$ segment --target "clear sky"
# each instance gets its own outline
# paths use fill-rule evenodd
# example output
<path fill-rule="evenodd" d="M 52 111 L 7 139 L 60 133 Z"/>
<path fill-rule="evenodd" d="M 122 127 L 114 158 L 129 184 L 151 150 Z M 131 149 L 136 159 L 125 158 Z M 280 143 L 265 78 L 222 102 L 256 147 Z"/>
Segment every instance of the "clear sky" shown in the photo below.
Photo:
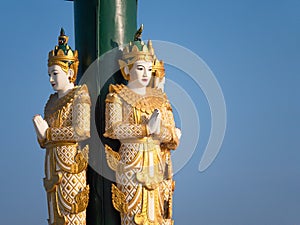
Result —
<path fill-rule="evenodd" d="M 138 22 L 145 25 L 144 39 L 162 40 L 178 44 L 189 49 L 203 60 L 213 72 L 222 90 L 226 104 L 227 118 L 227 127 L 223 143 L 218 156 L 211 166 L 203 172 L 199 172 L 198 168 L 200 160 L 208 140 L 211 124 L 210 111 L 206 97 L 199 87 L 175 68 L 167 67 L 167 77 L 182 87 L 191 97 L 197 110 L 201 127 L 199 142 L 192 157 L 184 167 L 175 174 L 176 186 L 174 198 L 174 214 L 175 224 L 234 225 L 300 225 L 300 93 L 299 88 L 300 76 L 300 1 L 296 0 L 229 0 L 151 1 L 139 1 Z M 52 90 L 48 82 L 47 69 L 47 55 L 56 43 L 60 27 L 64 27 L 70 38 L 69 45 L 74 47 L 73 3 L 60 0 L 46 1 L 29 0 L 25 1 L 5 1 L 0 4 L 0 28 L 2 89 L 0 89 L 2 104 L 0 115 L 1 121 L 1 140 L 2 146 L 0 161 L 1 196 L 0 205 L 1 225 L 47 225 L 46 195 L 42 183 L 44 162 L 44 152 L 37 144 L 31 119 L 34 114 L 43 112 L 43 108 Z M 192 133 L 195 129 L 192 125 L 184 135 Z M 178 111 L 176 119 L 179 124 L 182 112 Z M 181 146 L 177 151 L 191 151 Z M 176 102 L 184 101 L 179 98 Z"/>

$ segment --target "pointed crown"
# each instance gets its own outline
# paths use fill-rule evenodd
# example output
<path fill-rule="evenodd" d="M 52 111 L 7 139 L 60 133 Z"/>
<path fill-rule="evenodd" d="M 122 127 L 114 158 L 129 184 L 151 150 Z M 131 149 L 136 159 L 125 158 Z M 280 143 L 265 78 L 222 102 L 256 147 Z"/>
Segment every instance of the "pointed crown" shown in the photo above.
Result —
<path fill-rule="evenodd" d="M 154 50 L 152 46 L 152 42 L 150 39 L 147 44 L 147 45 L 142 41 L 137 41 L 131 42 L 123 49 L 123 53 L 122 60 L 128 64 L 132 64 L 138 60 L 153 61 L 154 55 Z"/>
<path fill-rule="evenodd" d="M 68 69 L 73 69 L 74 73 L 72 80 L 73 83 L 76 79 L 79 61 L 78 58 L 78 54 L 77 50 L 74 50 L 74 52 L 68 44 L 68 41 L 69 37 L 65 35 L 64 29 L 62 28 L 61 27 L 60 35 L 58 38 L 58 44 L 59 45 L 55 46 L 54 50 L 51 50 L 48 55 L 48 67 L 52 66 L 53 65 L 59 65 L 62 69 L 64 72 L 68 73 Z"/>
<path fill-rule="evenodd" d="M 150 39 L 146 45 L 141 39 L 141 36 L 143 28 L 143 24 L 136 33 L 135 36 L 134 41 L 132 41 L 127 45 L 124 48 L 122 53 L 122 57 L 119 61 L 119 63 L 121 70 L 122 74 L 126 80 L 129 80 L 129 77 L 123 70 L 125 66 L 129 66 L 140 60 L 149 61 L 153 61 L 154 59 L 154 51 L 151 40 Z"/>

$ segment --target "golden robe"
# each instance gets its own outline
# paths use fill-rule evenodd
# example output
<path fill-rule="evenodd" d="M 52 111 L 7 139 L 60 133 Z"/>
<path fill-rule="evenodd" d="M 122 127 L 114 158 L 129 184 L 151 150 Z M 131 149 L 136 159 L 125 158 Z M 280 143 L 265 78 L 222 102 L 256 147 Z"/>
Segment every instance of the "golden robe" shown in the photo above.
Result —
<path fill-rule="evenodd" d="M 81 149 L 78 142 L 86 139 L 90 137 L 90 99 L 86 85 L 81 86 L 77 86 L 66 95 L 59 99 L 57 93 L 51 95 L 45 107 L 44 116 L 49 126 L 46 132 L 46 140 L 38 140 L 42 148 L 46 148 L 45 165 L 45 171 L 44 186 L 47 192 L 48 212 L 49 214 L 48 225 L 86 225 L 86 209 L 88 202 L 89 187 L 86 184 L 86 174 L 88 151 L 88 145 Z"/>
<path fill-rule="evenodd" d="M 106 124 L 104 136 L 114 139 L 117 139 L 122 143 L 118 152 L 113 151 L 109 146 L 106 146 L 107 161 L 110 168 L 116 172 L 116 180 L 117 186 L 112 185 L 112 198 L 114 207 L 120 212 L 122 225 L 169 225 L 174 223 L 171 218 L 172 196 L 174 185 L 173 181 L 167 177 L 168 171 L 165 169 L 170 160 L 168 150 L 177 148 L 178 140 L 175 130 L 175 126 L 171 106 L 166 96 L 161 90 L 150 88 L 146 88 L 146 94 L 143 96 L 135 93 L 124 85 L 110 85 L 110 92 L 107 96 L 106 101 L 106 116 L 105 120 Z M 150 135 L 147 126 L 148 121 L 155 109 L 159 109 L 162 114 L 160 132 L 158 135 Z"/>

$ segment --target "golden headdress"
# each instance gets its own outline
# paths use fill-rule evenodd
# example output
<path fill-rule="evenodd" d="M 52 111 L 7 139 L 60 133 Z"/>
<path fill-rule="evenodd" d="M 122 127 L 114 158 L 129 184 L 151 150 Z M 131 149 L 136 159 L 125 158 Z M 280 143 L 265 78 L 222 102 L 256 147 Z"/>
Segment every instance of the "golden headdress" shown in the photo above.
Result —
<path fill-rule="evenodd" d="M 74 74 L 70 81 L 75 83 L 77 74 L 79 62 L 78 58 L 78 54 L 77 50 L 72 50 L 68 44 L 68 41 L 69 37 L 65 35 L 64 29 L 62 28 L 61 27 L 60 35 L 58 38 L 58 46 L 55 46 L 55 49 L 50 51 L 48 57 L 48 67 L 53 66 L 51 65 L 56 65 L 60 66 L 65 73 L 68 73 L 68 70 L 71 69 L 74 71 Z"/>
<path fill-rule="evenodd" d="M 156 58 L 153 63 L 152 70 L 152 75 L 159 78 L 163 78 L 165 76 L 165 72 L 164 63 L 162 59 L 161 61 Z"/>
<path fill-rule="evenodd" d="M 124 70 L 125 66 L 129 66 L 140 60 L 148 61 L 152 61 L 153 63 L 154 57 L 154 51 L 151 40 L 150 39 L 146 45 L 141 39 L 141 36 L 143 28 L 143 24 L 136 33 L 135 36 L 134 41 L 125 46 L 122 53 L 122 59 L 119 60 L 119 63 L 122 74 L 125 79 L 128 80 L 130 79 L 129 75 L 124 72 Z"/>

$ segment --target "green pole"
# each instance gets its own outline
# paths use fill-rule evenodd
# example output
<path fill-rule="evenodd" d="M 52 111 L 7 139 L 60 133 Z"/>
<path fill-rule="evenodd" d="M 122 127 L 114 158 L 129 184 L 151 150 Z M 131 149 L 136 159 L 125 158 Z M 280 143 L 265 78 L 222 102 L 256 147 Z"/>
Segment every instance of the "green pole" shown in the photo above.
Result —
<path fill-rule="evenodd" d="M 93 61 L 106 52 L 114 48 L 114 43 L 120 44 L 125 44 L 132 40 L 137 28 L 137 0 L 74 0 L 75 33 L 75 44 L 79 54 L 79 59 L 80 61 L 78 79 L 79 80 L 88 67 Z"/>
<path fill-rule="evenodd" d="M 78 50 L 80 63 L 77 80 L 78 82 L 91 63 L 104 53 L 116 47 L 116 44 L 120 45 L 125 44 L 132 40 L 137 28 L 137 0 L 74 0 L 75 40 L 76 49 Z M 89 204 L 87 210 L 87 225 L 121 225 L 119 213 L 113 208 L 111 198 L 111 182 L 97 173 L 89 166 L 87 174 L 87 181 L 90 186 L 90 195 Z M 103 143 L 108 143 L 112 141 L 105 139 L 102 135 L 104 132 L 104 100 L 108 91 L 108 86 L 110 83 L 123 82 L 122 77 L 118 71 L 102 88 L 96 109 L 96 121 L 98 132 Z M 104 157 L 100 162 L 107 163 Z M 116 145 L 117 147 L 118 143 L 110 143 L 111 146 Z"/>

